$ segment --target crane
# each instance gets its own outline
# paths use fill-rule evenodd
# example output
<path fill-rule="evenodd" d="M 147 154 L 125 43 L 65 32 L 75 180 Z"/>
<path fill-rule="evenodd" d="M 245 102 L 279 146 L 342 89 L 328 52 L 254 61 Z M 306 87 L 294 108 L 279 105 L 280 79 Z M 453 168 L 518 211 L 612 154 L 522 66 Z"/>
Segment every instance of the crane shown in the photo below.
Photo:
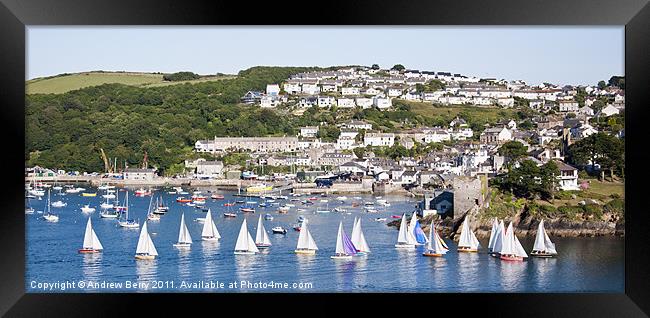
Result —
<path fill-rule="evenodd" d="M 100 148 L 101 153 L 103 161 L 104 161 L 105 169 L 107 173 L 113 173 L 112 168 L 109 162 L 103 149 L 104 148 Z"/>

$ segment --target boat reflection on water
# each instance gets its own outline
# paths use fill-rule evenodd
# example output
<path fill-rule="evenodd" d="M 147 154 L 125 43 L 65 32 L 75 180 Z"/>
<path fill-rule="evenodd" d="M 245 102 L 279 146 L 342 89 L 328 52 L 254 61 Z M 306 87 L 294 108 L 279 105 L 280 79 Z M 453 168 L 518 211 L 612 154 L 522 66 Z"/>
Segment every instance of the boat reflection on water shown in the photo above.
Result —
<path fill-rule="evenodd" d="M 138 286 L 147 286 L 139 290 L 137 292 L 143 292 L 147 291 L 151 289 L 151 282 L 157 280 L 158 258 L 150 260 L 141 260 L 135 261 L 136 274 Z"/>
<path fill-rule="evenodd" d="M 202 241 L 200 245 L 201 252 L 202 256 L 201 265 L 203 278 L 210 280 L 216 279 L 215 276 L 218 271 L 217 261 L 220 244 L 219 241 Z"/>
<path fill-rule="evenodd" d="M 526 280 L 526 269 L 530 260 L 527 260 L 522 262 L 514 262 L 504 261 L 500 262 L 500 270 L 501 284 L 502 290 L 508 292 L 525 290 L 523 285 Z"/>
<path fill-rule="evenodd" d="M 411 290 L 415 287 L 416 283 L 416 279 L 415 270 L 416 259 L 422 252 L 420 248 L 414 247 L 416 248 L 401 248 L 395 249 L 397 252 L 397 264 L 396 269 L 399 282 L 399 288 L 402 289 Z"/>
<path fill-rule="evenodd" d="M 458 277 L 458 288 L 463 291 L 480 291 L 480 286 L 476 283 L 480 279 L 479 275 L 481 271 L 481 263 L 478 259 L 482 256 L 484 257 L 487 255 L 481 255 L 478 253 L 457 253 L 458 263 L 457 269 Z"/>
<path fill-rule="evenodd" d="M 550 289 L 552 284 L 557 283 L 557 278 L 555 275 L 557 271 L 557 258 L 532 258 L 527 261 L 531 262 L 533 280 L 535 282 L 535 286 L 541 290 Z"/>
<path fill-rule="evenodd" d="M 429 266 L 432 278 L 432 283 L 431 288 L 435 291 L 442 291 L 449 290 L 445 287 L 450 285 L 452 278 L 455 282 L 456 278 L 449 275 L 449 262 L 446 257 L 427 257 L 427 261 L 430 263 Z"/>
<path fill-rule="evenodd" d="M 237 281 L 248 281 L 253 282 L 253 276 L 259 268 L 260 258 L 264 256 L 257 254 L 252 255 L 235 255 L 235 270 Z M 244 288 L 240 288 L 236 291 L 252 291 L 253 289 Z"/>
<path fill-rule="evenodd" d="M 191 250 L 190 249 L 180 248 L 181 249 L 177 249 L 179 258 L 178 261 L 178 270 L 179 278 L 182 280 L 186 280 L 190 278 L 191 271 L 190 270 L 190 266 L 192 262 L 192 260 L 190 257 Z"/>
<path fill-rule="evenodd" d="M 85 282 L 98 282 L 102 273 L 102 253 L 90 253 L 88 254 L 83 254 L 83 260 L 82 267 L 83 277 Z M 83 290 L 93 290 L 88 288 L 87 288 Z"/>

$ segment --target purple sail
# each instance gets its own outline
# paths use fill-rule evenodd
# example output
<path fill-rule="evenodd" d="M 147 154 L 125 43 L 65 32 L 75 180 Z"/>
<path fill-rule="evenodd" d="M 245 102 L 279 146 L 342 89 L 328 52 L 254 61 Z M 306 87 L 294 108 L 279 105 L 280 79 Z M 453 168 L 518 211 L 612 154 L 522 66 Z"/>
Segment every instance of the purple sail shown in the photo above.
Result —
<path fill-rule="evenodd" d="M 351 240 L 344 231 L 342 231 L 343 245 L 345 253 L 349 255 L 353 255 L 357 253 L 357 250 L 353 243 L 352 244 Z"/>

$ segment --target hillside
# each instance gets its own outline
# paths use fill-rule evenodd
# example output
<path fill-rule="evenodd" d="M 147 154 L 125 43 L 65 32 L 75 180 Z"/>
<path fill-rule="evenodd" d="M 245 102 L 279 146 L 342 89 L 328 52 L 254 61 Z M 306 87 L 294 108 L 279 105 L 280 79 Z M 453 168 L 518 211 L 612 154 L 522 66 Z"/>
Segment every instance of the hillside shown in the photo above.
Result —
<path fill-rule="evenodd" d="M 94 72 L 85 72 L 81 73 L 65 74 L 44 78 L 39 78 L 27 81 L 26 86 L 27 94 L 59 94 L 78 89 L 106 84 L 120 84 L 143 87 L 149 87 L 173 85 L 179 84 L 203 82 L 234 78 L 234 76 L 208 76 L 192 81 L 185 81 L 169 82 L 163 80 L 163 74 L 159 73 L 119 72 L 104 72 L 96 71 Z"/>

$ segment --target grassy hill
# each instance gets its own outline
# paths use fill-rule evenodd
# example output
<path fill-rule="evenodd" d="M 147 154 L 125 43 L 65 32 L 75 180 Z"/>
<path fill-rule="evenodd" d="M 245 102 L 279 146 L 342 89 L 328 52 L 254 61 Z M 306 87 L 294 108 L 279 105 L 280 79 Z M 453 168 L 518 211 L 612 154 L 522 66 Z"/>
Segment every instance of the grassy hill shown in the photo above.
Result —
<path fill-rule="evenodd" d="M 105 84 L 115 83 L 143 87 L 150 87 L 202 82 L 234 78 L 234 76 L 207 76 L 200 79 L 189 81 L 168 82 L 163 80 L 163 74 L 151 73 L 123 72 L 84 72 L 82 73 L 66 74 L 44 78 L 39 78 L 27 81 L 26 86 L 26 90 L 27 94 L 59 94 L 78 89 Z"/>

